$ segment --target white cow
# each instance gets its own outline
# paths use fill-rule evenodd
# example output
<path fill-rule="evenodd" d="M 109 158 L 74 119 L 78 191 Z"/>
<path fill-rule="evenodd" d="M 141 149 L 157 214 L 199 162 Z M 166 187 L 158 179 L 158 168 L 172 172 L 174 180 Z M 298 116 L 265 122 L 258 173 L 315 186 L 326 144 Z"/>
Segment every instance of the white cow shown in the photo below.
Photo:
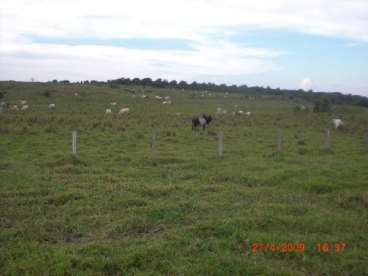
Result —
<path fill-rule="evenodd" d="M 237 113 L 240 115 L 244 115 L 244 111 L 243 110 L 239 110 Z"/>
<path fill-rule="evenodd" d="M 122 114 L 127 114 L 131 111 L 130 110 L 129 108 L 123 108 L 122 109 L 121 108 L 119 112 L 120 116 Z"/>
<path fill-rule="evenodd" d="M 223 111 L 222 109 L 222 114 L 226 115 L 227 114 L 227 110 L 225 108 Z"/>
<path fill-rule="evenodd" d="M 108 114 L 112 113 L 112 110 L 110 109 L 106 109 L 105 113 Z"/>
<path fill-rule="evenodd" d="M 247 113 L 246 111 L 246 115 L 248 118 L 251 114 L 251 112 L 249 110 Z"/>
<path fill-rule="evenodd" d="M 220 114 L 222 112 L 222 108 L 220 107 L 218 107 L 217 110 L 217 112 L 215 113 Z"/>
<path fill-rule="evenodd" d="M 170 96 L 166 96 L 163 98 L 167 101 L 171 100 L 170 99 Z"/>
<path fill-rule="evenodd" d="M 79 94 L 78 93 L 74 93 L 74 96 L 78 96 Z"/>
<path fill-rule="evenodd" d="M 27 110 L 29 107 L 29 105 L 23 105 L 21 108 L 21 110 Z"/>
<path fill-rule="evenodd" d="M 0 106 L 5 106 L 6 104 L 3 100 L 0 104 Z"/>
<path fill-rule="evenodd" d="M 21 102 L 21 105 L 26 105 L 28 103 L 26 102 L 28 101 L 24 100 L 19 101 Z"/>
<path fill-rule="evenodd" d="M 332 119 L 333 124 L 335 128 L 336 129 L 337 129 L 345 124 L 344 123 L 341 119 Z"/>
<path fill-rule="evenodd" d="M 50 104 L 49 104 L 48 108 L 51 110 L 55 108 L 56 105 L 52 103 Z"/>
<path fill-rule="evenodd" d="M 112 106 L 116 106 L 118 104 L 115 102 L 111 102 L 110 105 Z"/>
<path fill-rule="evenodd" d="M 155 99 L 160 100 L 162 100 L 162 97 L 160 96 L 155 96 Z"/>

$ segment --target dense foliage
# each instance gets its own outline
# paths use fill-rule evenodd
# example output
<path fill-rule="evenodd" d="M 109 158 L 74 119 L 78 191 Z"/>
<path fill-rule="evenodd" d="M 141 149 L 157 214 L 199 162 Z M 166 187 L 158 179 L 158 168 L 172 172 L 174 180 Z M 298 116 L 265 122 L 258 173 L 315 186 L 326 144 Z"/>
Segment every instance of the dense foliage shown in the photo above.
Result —
<path fill-rule="evenodd" d="M 343 94 L 339 92 L 313 92 L 312 90 L 306 91 L 301 89 L 295 90 L 276 88 L 258 86 L 236 85 L 217 84 L 208 82 L 206 83 L 200 83 L 196 82 L 188 83 L 185 81 L 179 81 L 174 80 L 170 81 L 161 78 L 154 80 L 150 78 L 120 78 L 113 80 L 108 80 L 107 82 L 94 80 L 87 80 L 76 83 L 86 85 L 109 85 L 110 88 L 118 88 L 122 85 L 126 86 L 133 85 L 139 85 L 149 87 L 168 89 L 175 89 L 201 91 L 213 91 L 233 93 L 240 93 L 252 96 L 263 96 L 267 95 L 272 96 L 282 96 L 290 98 L 300 98 L 315 103 L 315 105 L 326 104 L 326 100 L 331 104 L 347 104 L 368 107 L 368 98 L 363 96 L 348 94 Z M 66 79 L 59 82 L 59 83 L 66 84 L 74 84 Z M 57 79 L 51 82 L 54 83 L 58 83 Z"/>

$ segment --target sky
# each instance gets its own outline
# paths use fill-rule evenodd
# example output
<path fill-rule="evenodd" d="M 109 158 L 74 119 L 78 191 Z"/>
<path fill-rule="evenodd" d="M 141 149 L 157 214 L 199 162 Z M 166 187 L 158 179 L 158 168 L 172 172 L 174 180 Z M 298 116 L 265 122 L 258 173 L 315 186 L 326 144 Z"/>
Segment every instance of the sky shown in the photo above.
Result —
<path fill-rule="evenodd" d="M 335 91 L 368 96 L 368 0 L 184 0 L 136 0 L 132 1 L 118 0 L 62 0 L 0 0 L 0 80 L 11 80 L 28 81 L 32 78 L 38 81 L 61 80 L 79 81 L 84 80 L 104 80 L 129 77 L 176 80 L 233 84 L 240 84 L 320 91 Z"/>

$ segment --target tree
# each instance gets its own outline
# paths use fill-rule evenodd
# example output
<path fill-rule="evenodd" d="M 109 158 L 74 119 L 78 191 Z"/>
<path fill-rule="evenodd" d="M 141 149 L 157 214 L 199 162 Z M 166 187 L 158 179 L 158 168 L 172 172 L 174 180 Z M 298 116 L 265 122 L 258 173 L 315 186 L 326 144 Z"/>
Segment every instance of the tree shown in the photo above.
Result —
<path fill-rule="evenodd" d="M 321 112 L 330 112 L 331 110 L 331 104 L 329 100 L 325 98 L 324 98 L 321 105 Z"/>

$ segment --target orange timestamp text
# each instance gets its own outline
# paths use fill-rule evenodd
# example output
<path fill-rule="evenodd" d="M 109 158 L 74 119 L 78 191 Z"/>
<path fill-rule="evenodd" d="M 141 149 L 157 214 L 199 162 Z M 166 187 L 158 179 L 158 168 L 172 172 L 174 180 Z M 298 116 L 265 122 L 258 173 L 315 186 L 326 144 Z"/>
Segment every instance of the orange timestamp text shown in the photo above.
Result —
<path fill-rule="evenodd" d="M 287 253 L 304 253 L 307 249 L 305 243 L 301 242 L 297 243 L 267 243 L 257 242 L 251 244 L 250 248 L 253 253 L 264 252 Z M 324 242 L 322 243 L 317 243 L 314 247 L 314 251 L 324 253 L 333 252 L 338 253 L 343 252 L 346 248 L 346 243 L 330 243 Z"/>

